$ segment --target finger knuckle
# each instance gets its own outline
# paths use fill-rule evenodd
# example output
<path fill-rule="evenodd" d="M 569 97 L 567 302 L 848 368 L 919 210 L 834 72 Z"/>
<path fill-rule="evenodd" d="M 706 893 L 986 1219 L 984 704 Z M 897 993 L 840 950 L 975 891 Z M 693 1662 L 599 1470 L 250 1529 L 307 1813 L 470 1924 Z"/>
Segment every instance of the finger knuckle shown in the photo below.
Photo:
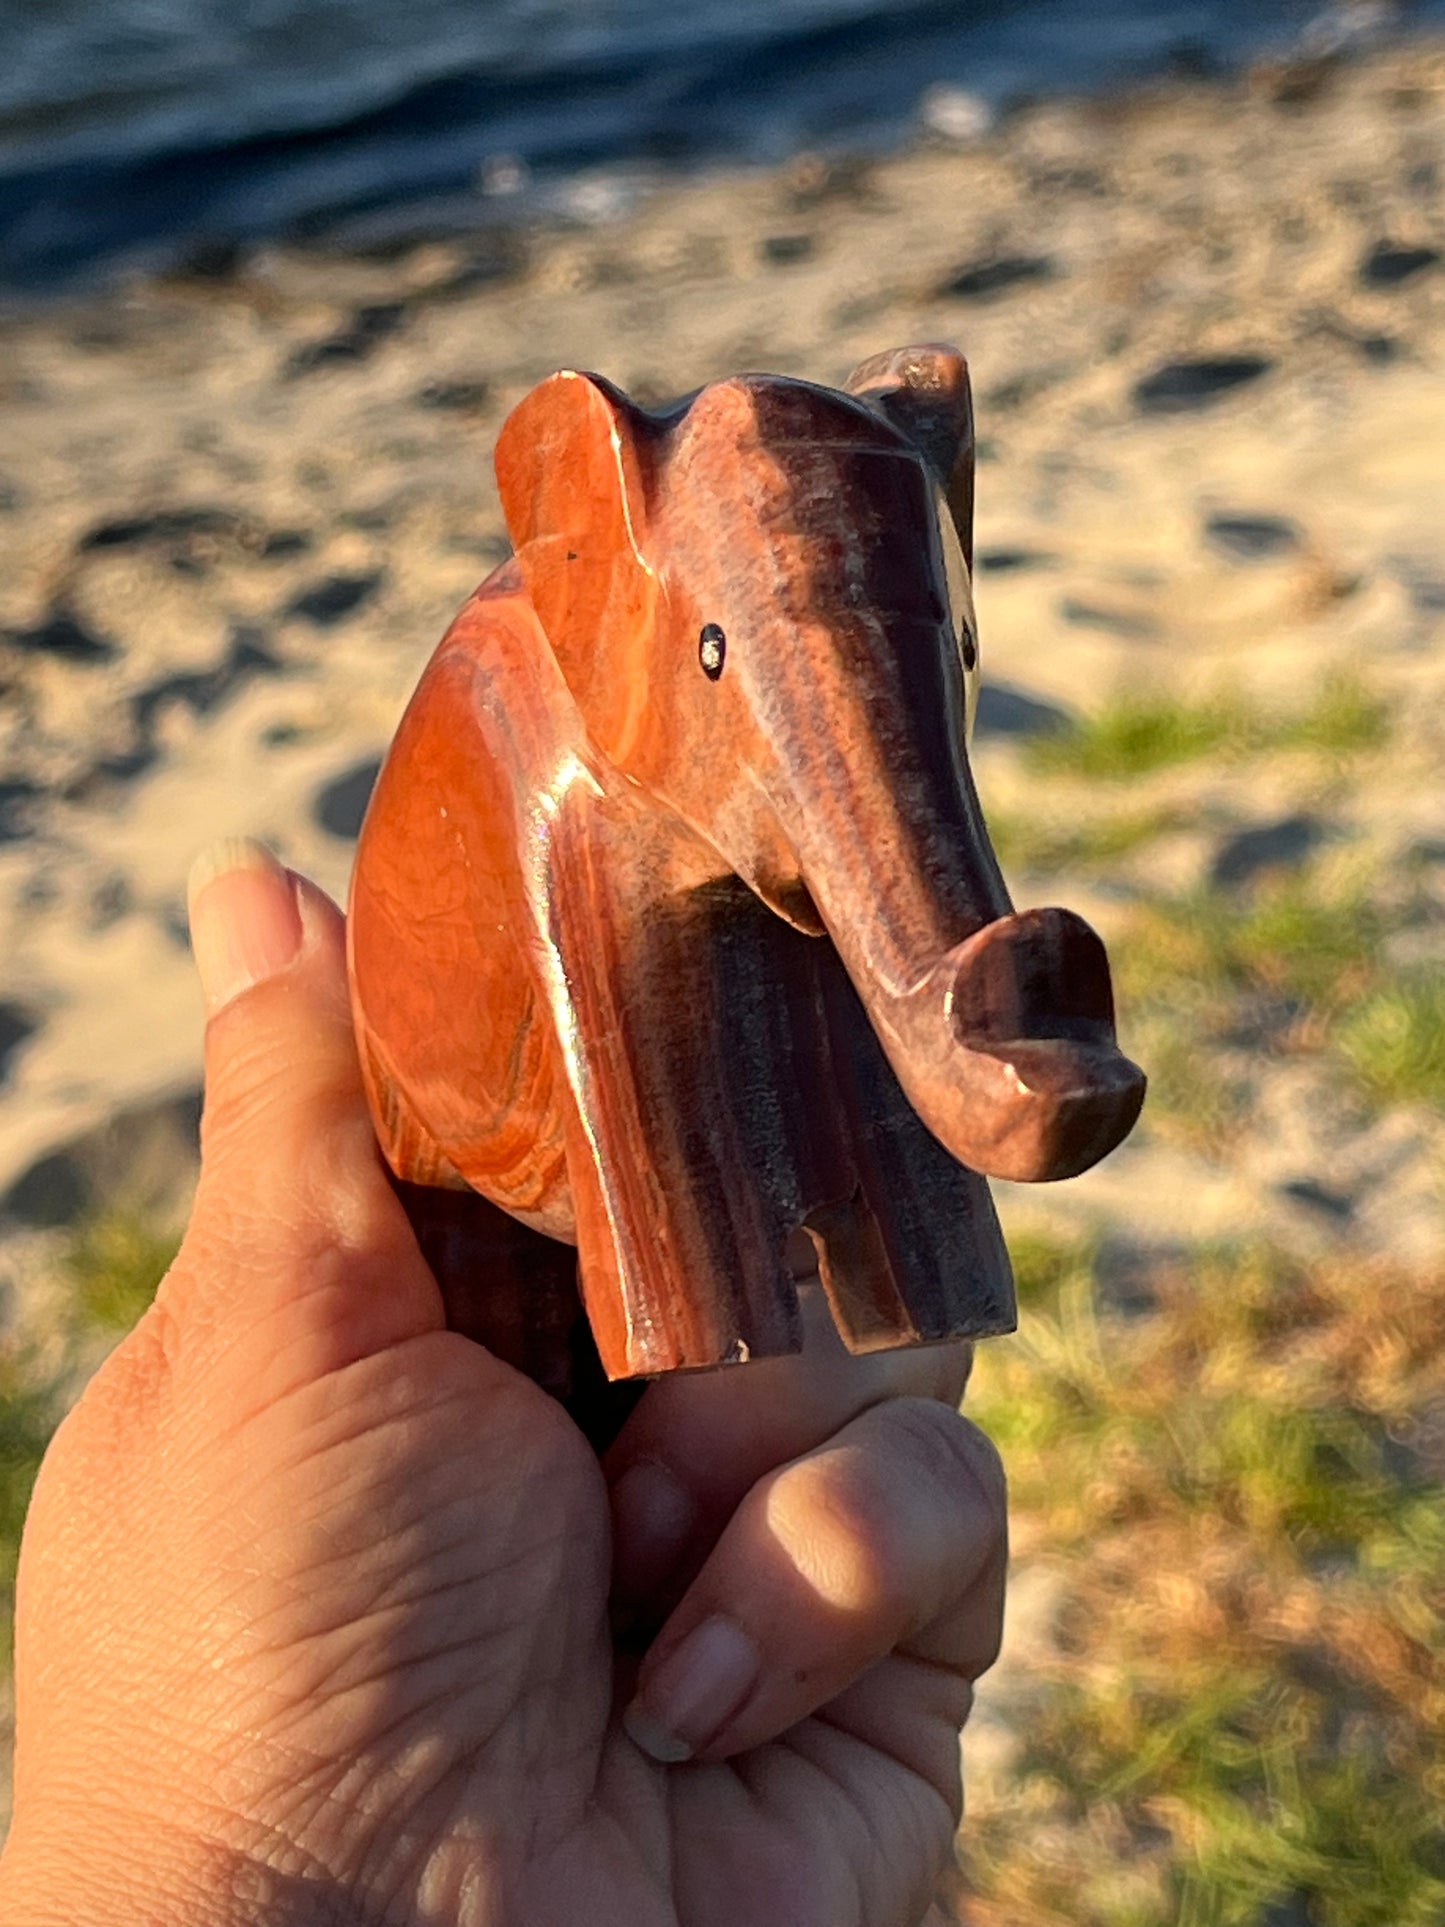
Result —
<path fill-rule="evenodd" d="M 890 1615 L 900 1581 L 901 1563 L 886 1494 L 862 1453 L 836 1450 L 804 1460 L 781 1472 L 766 1488 L 764 1503 L 769 1534 L 821 1604 L 852 1619 L 872 1620 Z"/>
<path fill-rule="evenodd" d="M 931 1400 L 898 1400 L 883 1411 L 896 1453 L 910 1466 L 915 1480 L 926 1485 L 951 1505 L 1001 1522 L 1006 1513 L 1007 1483 L 1002 1460 L 992 1441 L 977 1426 L 956 1411 Z"/>

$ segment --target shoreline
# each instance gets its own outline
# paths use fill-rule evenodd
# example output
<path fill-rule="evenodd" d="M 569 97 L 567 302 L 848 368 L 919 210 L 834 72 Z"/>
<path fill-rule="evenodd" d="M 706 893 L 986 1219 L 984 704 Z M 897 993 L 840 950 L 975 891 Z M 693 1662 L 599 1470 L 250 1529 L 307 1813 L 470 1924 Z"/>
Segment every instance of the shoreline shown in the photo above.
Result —
<path fill-rule="evenodd" d="M 1219 0 L 1189 10 L 1183 23 L 1163 0 L 1128 0 L 1091 32 L 1025 0 L 964 20 L 926 0 L 856 16 L 817 11 L 816 3 L 796 19 L 784 13 L 767 32 L 707 16 L 694 32 L 646 51 L 635 37 L 612 46 L 562 43 L 527 55 L 514 44 L 453 46 L 450 67 L 435 48 L 384 82 L 360 14 L 356 25 L 369 74 L 341 88 L 334 71 L 270 72 L 287 107 L 259 104 L 266 66 L 248 71 L 245 39 L 209 51 L 219 96 L 202 115 L 170 71 L 168 92 L 146 94 L 144 71 L 133 74 L 132 118 L 123 128 L 85 119 L 85 93 L 56 103 L 69 131 L 22 148 L 0 171 L 0 284 L 17 303 L 94 291 L 134 274 L 217 273 L 258 248 L 318 243 L 333 252 L 454 240 L 480 224 L 526 227 L 595 219 L 598 204 L 640 182 L 694 183 L 719 170 L 782 166 L 801 152 L 864 162 L 907 151 L 931 133 L 968 144 L 990 134 L 1018 109 L 1126 95 L 1173 78 L 1222 82 L 1270 69 L 1308 86 L 1317 72 L 1438 34 L 1445 20 L 1443 0 L 1339 0 L 1302 15 L 1295 0 L 1271 0 L 1246 22 Z"/>

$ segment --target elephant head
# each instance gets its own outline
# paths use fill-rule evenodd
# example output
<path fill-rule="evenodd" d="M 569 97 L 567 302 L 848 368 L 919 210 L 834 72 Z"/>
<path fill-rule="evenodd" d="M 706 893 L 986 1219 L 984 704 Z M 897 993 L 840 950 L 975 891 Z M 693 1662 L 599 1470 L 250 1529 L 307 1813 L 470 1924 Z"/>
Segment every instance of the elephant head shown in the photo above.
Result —
<path fill-rule="evenodd" d="M 670 409 L 647 412 L 597 376 L 567 372 L 542 383 L 510 416 L 496 450 L 502 502 L 529 595 L 596 751 L 686 822 L 772 909 L 803 932 L 832 938 L 913 1108 L 957 1159 L 988 1174 L 1024 1180 L 1067 1176 L 1087 1167 L 1124 1137 L 1142 1104 L 1143 1074 L 1116 1049 L 1107 958 L 1093 930 L 1063 909 L 1013 913 L 982 819 L 966 752 L 978 647 L 971 591 L 972 425 L 966 364 L 954 349 L 923 346 L 862 364 L 843 393 L 771 376 L 720 380 Z"/>

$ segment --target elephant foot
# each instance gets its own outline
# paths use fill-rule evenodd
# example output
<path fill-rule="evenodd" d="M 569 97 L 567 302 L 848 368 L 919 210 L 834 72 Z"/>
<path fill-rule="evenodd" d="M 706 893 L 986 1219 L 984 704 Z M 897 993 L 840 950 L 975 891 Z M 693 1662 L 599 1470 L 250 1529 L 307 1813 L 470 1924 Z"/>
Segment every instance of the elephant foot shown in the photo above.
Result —
<path fill-rule="evenodd" d="M 857 1196 L 851 1200 L 825 1205 L 810 1213 L 802 1228 L 815 1250 L 818 1274 L 840 1336 L 851 1352 L 864 1353 L 916 1344 L 920 1339 L 919 1328 L 896 1283 L 877 1221 Z"/>
<path fill-rule="evenodd" d="M 907 1251 L 891 1249 L 888 1231 L 860 1193 L 849 1200 L 827 1204 L 809 1213 L 802 1228 L 816 1255 L 817 1272 L 840 1336 L 851 1353 L 860 1354 L 970 1338 L 1012 1328 L 1012 1294 L 1008 1263 L 991 1209 L 977 1212 L 977 1199 L 967 1201 L 976 1214 L 971 1223 L 954 1222 L 949 1246 L 928 1251 L 925 1240 L 912 1240 Z M 959 1218 L 958 1201 L 940 1214 L 945 1220 Z M 963 1173 L 969 1187 L 983 1191 L 982 1181 Z"/>

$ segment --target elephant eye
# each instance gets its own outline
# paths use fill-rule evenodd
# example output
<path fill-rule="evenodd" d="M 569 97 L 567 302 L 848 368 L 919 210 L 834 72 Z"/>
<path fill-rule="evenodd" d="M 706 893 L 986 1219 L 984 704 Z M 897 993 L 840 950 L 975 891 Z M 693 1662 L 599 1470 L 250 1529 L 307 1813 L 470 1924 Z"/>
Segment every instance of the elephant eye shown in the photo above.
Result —
<path fill-rule="evenodd" d="M 722 674 L 726 651 L 726 637 L 722 628 L 714 623 L 708 623 L 701 630 L 699 640 L 699 661 L 705 675 L 712 681 L 717 681 Z"/>

